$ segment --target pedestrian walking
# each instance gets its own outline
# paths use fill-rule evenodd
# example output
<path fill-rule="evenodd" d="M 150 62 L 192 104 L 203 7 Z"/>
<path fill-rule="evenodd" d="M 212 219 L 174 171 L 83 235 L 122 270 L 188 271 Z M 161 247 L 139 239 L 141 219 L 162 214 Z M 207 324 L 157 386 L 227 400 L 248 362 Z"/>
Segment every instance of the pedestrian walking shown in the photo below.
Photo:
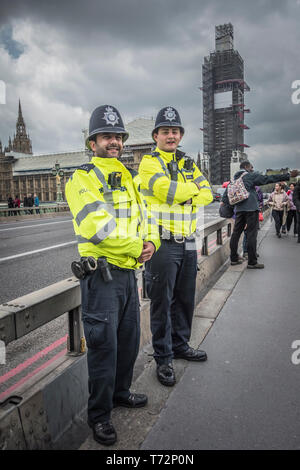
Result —
<path fill-rule="evenodd" d="M 28 193 L 27 202 L 28 207 L 30 207 L 30 208 L 34 206 L 34 197 L 33 199 L 31 192 L 29 195 Z M 28 213 L 31 214 L 33 214 L 33 209 L 29 209 Z"/>
<path fill-rule="evenodd" d="M 255 186 L 255 188 L 258 200 L 259 210 L 259 217 L 257 221 L 257 230 L 261 229 L 260 228 L 259 226 L 260 218 L 261 214 L 262 216 L 263 204 L 263 194 L 259 186 Z M 243 248 L 243 258 L 248 259 L 248 251 L 247 232 L 247 224 L 244 229 Z M 256 253 L 256 257 L 258 258 L 259 257 L 258 253 Z M 253 166 L 252 169 L 253 171 Z"/>
<path fill-rule="evenodd" d="M 293 195 L 295 187 L 294 183 L 291 183 L 288 192 L 287 190 L 287 195 L 290 201 L 290 208 L 287 215 L 287 230 L 288 234 L 294 221 L 294 226 L 293 228 L 294 238 L 297 234 L 297 209 L 293 201 Z"/>
<path fill-rule="evenodd" d="M 285 205 L 283 209 L 283 213 L 282 222 L 281 232 L 282 234 L 286 234 L 287 232 L 287 218 L 288 212 L 287 205 Z M 287 184 L 283 181 L 281 182 L 280 183 L 281 188 L 286 194 L 289 188 Z"/>
<path fill-rule="evenodd" d="M 25 210 L 24 209 L 25 214 L 27 214 L 30 212 L 27 210 L 28 204 L 28 199 L 27 195 L 25 195 L 23 201 L 23 207 Z"/>
<path fill-rule="evenodd" d="M 281 230 L 284 225 L 284 215 L 287 211 L 290 205 L 290 201 L 286 193 L 283 189 L 281 183 L 275 183 L 275 190 L 271 194 L 268 200 L 268 204 L 272 209 L 272 214 L 275 224 L 276 234 L 278 238 L 281 238 Z M 282 233 L 286 233 L 283 230 Z"/>
<path fill-rule="evenodd" d="M 82 303 L 82 318 L 85 336 L 88 349 L 87 356 L 89 380 L 88 423 L 93 430 L 94 439 L 101 444 L 110 445 L 116 442 L 117 435 L 111 420 L 112 407 L 121 406 L 132 408 L 144 407 L 147 403 L 147 395 L 130 392 L 134 364 L 139 350 L 140 328 L 139 300 L 135 270 L 142 266 L 160 246 L 159 234 L 155 221 L 148 216 L 142 197 L 138 190 L 137 172 L 126 168 L 119 159 L 122 153 L 124 143 L 128 137 L 120 113 L 114 106 L 104 105 L 96 108 L 91 115 L 89 126 L 89 135 L 85 144 L 95 153 L 89 164 L 83 165 L 76 170 L 68 181 L 66 187 L 66 197 L 74 219 L 74 225 L 81 262 L 72 263 L 73 270 L 80 279 Z"/>
<path fill-rule="evenodd" d="M 150 318 L 154 356 L 157 366 L 157 378 L 164 386 L 173 386 L 176 380 L 172 359 L 181 358 L 191 361 L 204 361 L 208 358 L 205 352 L 189 346 L 193 314 L 197 268 L 197 255 L 195 239 L 197 216 L 200 207 L 207 205 L 213 201 L 212 191 L 208 182 L 191 158 L 177 148 L 183 136 L 184 131 L 178 111 L 170 106 L 161 109 L 158 113 L 152 135 L 157 148 L 150 154 L 144 155 L 139 167 L 139 173 L 141 180 L 141 191 L 144 195 L 148 208 L 158 224 L 161 238 L 161 247 L 145 265 L 145 274 L 147 291 L 150 298 Z"/>
<path fill-rule="evenodd" d="M 16 195 L 14 201 L 14 207 L 18 209 L 20 209 L 20 205 L 21 203 L 20 199 L 18 195 Z M 16 212 L 19 216 L 20 214 L 20 210 L 17 210 Z"/>
<path fill-rule="evenodd" d="M 293 194 L 293 202 L 296 207 L 297 219 L 297 230 L 298 238 L 297 242 L 300 243 L 300 179 L 297 184 L 295 186 Z"/>
<path fill-rule="evenodd" d="M 14 204 L 13 200 L 11 196 L 9 196 L 7 200 L 8 208 L 9 209 L 10 209 L 14 208 Z M 9 210 L 8 212 L 8 216 L 12 216 L 14 215 L 14 211 Z"/>
<path fill-rule="evenodd" d="M 259 204 L 255 186 L 259 186 L 270 183 L 275 183 L 284 180 L 289 180 L 291 175 L 293 177 L 298 175 L 298 171 L 294 170 L 289 173 L 282 175 L 262 175 L 258 172 L 253 170 L 252 164 L 247 160 L 240 163 L 240 170 L 234 176 L 235 181 L 242 177 L 243 184 L 245 189 L 248 193 L 247 197 L 242 201 L 235 204 L 236 208 L 236 218 L 234 227 L 230 242 L 230 256 L 232 265 L 240 264 L 245 260 L 239 257 L 238 252 L 238 243 L 245 226 L 247 223 L 248 262 L 247 269 L 260 269 L 264 268 L 264 264 L 257 262 L 257 232 L 259 213 Z M 229 204 L 228 193 L 228 185 L 222 199 L 223 204 Z"/>
<path fill-rule="evenodd" d="M 34 203 L 36 214 L 40 214 L 39 203 L 39 199 L 36 193 L 34 195 Z"/>

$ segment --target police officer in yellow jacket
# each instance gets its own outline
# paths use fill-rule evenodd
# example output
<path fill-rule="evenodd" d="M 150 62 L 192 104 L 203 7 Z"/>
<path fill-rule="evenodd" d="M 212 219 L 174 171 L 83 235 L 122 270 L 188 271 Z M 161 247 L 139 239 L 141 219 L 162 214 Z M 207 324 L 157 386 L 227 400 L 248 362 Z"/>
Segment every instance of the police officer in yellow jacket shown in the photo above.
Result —
<path fill-rule="evenodd" d="M 152 339 L 158 379 L 163 385 L 170 386 L 174 385 L 176 380 L 172 362 L 173 357 L 196 361 L 203 361 L 207 359 L 206 352 L 191 348 L 189 344 L 194 306 L 195 288 L 197 269 L 197 254 L 194 234 L 196 229 L 198 207 L 208 205 L 213 199 L 211 189 L 208 182 L 198 169 L 193 160 L 177 149 L 184 132 L 178 111 L 170 106 L 159 110 L 152 135 L 157 145 L 155 151 L 148 155 L 144 155 L 139 167 L 139 173 L 141 181 L 141 191 L 145 198 L 148 209 L 156 220 L 160 230 L 161 246 L 158 252 L 146 263 L 146 284 L 151 303 L 150 307 Z"/>
<path fill-rule="evenodd" d="M 120 113 L 114 106 L 104 105 L 96 108 L 91 115 L 87 145 L 95 153 L 90 163 L 82 165 L 73 173 L 66 186 L 66 195 L 73 218 L 73 224 L 82 261 L 74 264 L 80 280 L 82 299 L 82 318 L 88 350 L 87 355 L 89 380 L 88 422 L 93 430 L 95 440 L 105 445 L 113 444 L 116 440 L 116 432 L 110 420 L 111 411 L 114 406 L 124 406 L 132 408 L 145 406 L 147 402 L 147 395 L 130 393 L 133 370 L 139 347 L 140 328 L 139 321 L 139 300 L 135 272 L 160 246 L 158 229 L 154 220 L 148 217 L 145 205 L 134 181 L 137 173 L 125 167 L 118 158 L 122 153 L 124 141 L 128 138 Z"/>

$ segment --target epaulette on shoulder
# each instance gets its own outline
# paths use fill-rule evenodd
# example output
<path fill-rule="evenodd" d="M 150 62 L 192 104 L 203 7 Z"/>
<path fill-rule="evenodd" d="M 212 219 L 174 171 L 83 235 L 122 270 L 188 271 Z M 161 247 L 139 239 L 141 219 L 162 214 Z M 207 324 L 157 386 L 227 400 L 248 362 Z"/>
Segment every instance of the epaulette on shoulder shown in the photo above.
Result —
<path fill-rule="evenodd" d="M 95 166 L 95 165 L 91 163 L 88 163 L 84 164 L 77 168 L 77 170 L 82 170 L 87 172 L 88 174 Z"/>
<path fill-rule="evenodd" d="M 135 170 L 126 166 L 126 168 L 130 173 L 132 177 L 133 178 L 138 175 L 138 172 Z"/>
<path fill-rule="evenodd" d="M 176 156 L 176 160 L 178 161 L 187 155 L 186 154 L 186 153 L 177 149 L 176 150 L 175 154 Z"/>

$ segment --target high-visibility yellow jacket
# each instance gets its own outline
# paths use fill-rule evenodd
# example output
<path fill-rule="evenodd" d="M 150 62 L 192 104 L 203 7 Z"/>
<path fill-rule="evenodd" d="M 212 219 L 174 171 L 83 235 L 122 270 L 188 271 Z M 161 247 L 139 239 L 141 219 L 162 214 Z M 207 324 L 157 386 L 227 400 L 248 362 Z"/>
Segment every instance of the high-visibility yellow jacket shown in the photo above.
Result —
<path fill-rule="evenodd" d="M 92 256 L 96 258 L 105 257 L 109 263 L 123 268 L 136 269 L 142 265 L 136 261 L 143 249 L 143 241 L 152 241 L 158 250 L 160 243 L 158 228 L 154 219 L 147 213 L 145 204 L 136 184 L 132 174 L 133 170 L 128 170 L 117 158 L 105 158 L 93 157 L 90 163 L 81 166 L 75 171 L 66 184 L 66 197 L 73 216 L 73 224 L 78 243 L 79 254 L 83 257 Z M 121 188 L 112 189 L 108 181 L 109 175 L 112 171 L 121 173 Z"/>
<path fill-rule="evenodd" d="M 141 181 L 141 191 L 147 204 L 148 209 L 156 220 L 157 224 L 173 234 L 177 235 L 188 236 L 195 232 L 197 224 L 197 215 L 200 206 L 205 206 L 212 202 L 213 198 L 212 191 L 208 182 L 194 163 L 191 171 L 184 168 L 185 160 L 183 152 L 178 152 L 180 158 L 176 160 L 176 154 L 162 151 L 157 146 L 155 150 L 152 154 L 142 156 L 143 157 L 139 167 L 139 174 Z M 177 161 L 178 167 L 177 181 L 171 180 L 171 176 L 168 168 L 168 163 L 172 160 Z M 190 199 L 192 199 L 192 204 L 181 204 Z M 200 191 L 193 182 L 194 181 L 200 185 Z"/>

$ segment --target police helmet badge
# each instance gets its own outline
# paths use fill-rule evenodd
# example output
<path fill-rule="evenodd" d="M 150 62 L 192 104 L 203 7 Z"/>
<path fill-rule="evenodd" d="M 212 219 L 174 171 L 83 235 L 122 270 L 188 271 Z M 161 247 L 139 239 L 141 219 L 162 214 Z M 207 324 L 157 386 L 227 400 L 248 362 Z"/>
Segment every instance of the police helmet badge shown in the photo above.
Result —
<path fill-rule="evenodd" d="M 165 119 L 171 121 L 176 119 L 176 112 L 172 107 L 168 107 L 165 112 L 164 115 Z"/>
<path fill-rule="evenodd" d="M 106 111 L 103 118 L 106 122 L 107 125 L 111 125 L 114 126 L 114 125 L 119 123 L 119 118 L 117 114 L 113 109 L 113 108 L 109 106 L 105 109 Z"/>

